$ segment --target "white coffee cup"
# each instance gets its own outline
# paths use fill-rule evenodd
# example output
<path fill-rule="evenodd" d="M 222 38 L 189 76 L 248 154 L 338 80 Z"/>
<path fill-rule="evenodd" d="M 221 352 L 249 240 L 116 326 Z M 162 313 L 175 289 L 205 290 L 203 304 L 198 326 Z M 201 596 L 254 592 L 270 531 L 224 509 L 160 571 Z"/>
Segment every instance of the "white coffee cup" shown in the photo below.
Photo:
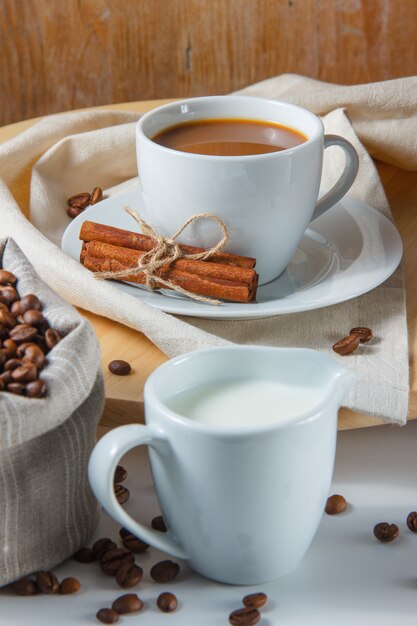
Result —
<path fill-rule="evenodd" d="M 336 361 L 316 351 L 305 349 L 290 349 L 253 346 L 228 346 L 193 352 L 170 360 L 152 373 L 145 385 L 145 425 L 133 424 L 113 429 L 98 442 L 90 458 L 89 479 L 96 497 L 111 516 L 135 535 L 176 557 L 186 559 L 197 572 L 217 581 L 235 584 L 256 584 L 268 581 L 292 571 L 299 563 L 313 538 L 323 513 L 333 469 L 337 428 L 337 411 L 355 376 L 338 365 Z M 276 381 L 298 400 L 305 393 L 305 409 L 285 412 L 275 420 L 263 421 L 260 411 L 254 412 L 252 425 L 209 424 L 185 417 L 172 409 L 173 397 L 181 391 L 218 382 L 232 385 L 240 378 L 250 381 Z M 116 501 L 113 484 L 114 471 L 122 456 L 131 449 L 142 444 L 148 445 L 154 482 L 168 533 L 162 534 L 134 520 Z M 288 406 L 288 394 L 281 407 Z"/>
<path fill-rule="evenodd" d="M 139 180 L 146 207 L 145 219 L 163 235 L 172 236 L 180 226 L 195 213 L 210 212 L 221 218 L 229 228 L 231 238 L 225 250 L 256 258 L 261 284 L 271 281 L 284 271 L 299 244 L 310 221 L 325 212 L 346 194 L 355 179 L 358 169 L 358 157 L 352 145 L 344 138 L 334 135 L 325 135 L 321 120 L 314 114 L 298 106 L 284 102 L 254 97 L 232 96 L 212 96 L 183 100 L 156 108 L 144 115 L 136 126 L 136 145 Z M 211 118 L 235 118 L 262 120 L 276 122 L 302 132 L 309 139 L 295 147 L 277 152 L 243 156 L 214 156 L 183 152 L 160 145 L 152 140 L 160 131 L 187 121 Z M 345 152 L 346 162 L 341 176 L 331 189 L 317 202 L 322 173 L 323 151 L 330 146 L 339 146 Z M 217 227 L 210 221 L 204 219 L 187 228 L 178 239 L 183 243 L 205 247 L 214 246 L 221 237 Z"/>

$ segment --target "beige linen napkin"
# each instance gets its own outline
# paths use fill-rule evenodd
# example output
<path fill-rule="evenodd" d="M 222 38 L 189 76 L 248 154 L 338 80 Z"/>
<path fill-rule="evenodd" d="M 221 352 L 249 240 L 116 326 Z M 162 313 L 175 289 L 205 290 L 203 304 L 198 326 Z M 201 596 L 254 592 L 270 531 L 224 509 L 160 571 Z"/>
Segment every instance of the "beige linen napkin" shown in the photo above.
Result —
<path fill-rule="evenodd" d="M 229 342 L 312 347 L 331 354 L 331 345 L 354 325 L 370 325 L 378 339 L 373 345 L 346 358 L 338 357 L 345 366 L 353 368 L 358 373 L 358 381 L 347 402 L 350 408 L 399 423 L 405 423 L 408 398 L 408 354 L 403 281 L 400 269 L 380 287 L 363 296 L 342 304 L 315 311 L 250 321 L 230 322 L 174 317 L 148 307 L 144 302 L 120 291 L 114 285 L 96 281 L 91 274 L 59 249 L 62 234 L 69 221 L 65 213 L 66 199 L 75 193 L 98 185 L 116 194 L 136 175 L 134 125 L 138 114 L 95 111 L 49 116 L 16 138 L 0 146 L 0 236 L 12 235 L 45 281 L 69 302 L 142 331 L 169 356 L 192 350 Z M 380 83 L 347 87 L 331 85 L 292 75 L 284 75 L 247 88 L 239 93 L 276 97 L 303 105 L 321 115 L 327 132 L 343 135 L 355 145 L 360 157 L 360 172 L 350 194 L 369 203 L 391 217 L 382 187 L 373 164 L 362 142 L 380 159 L 410 169 L 417 169 L 417 78 L 408 78 Z M 23 216 L 8 187 L 13 180 L 15 168 L 32 168 L 30 222 Z M 333 148 L 326 151 L 323 186 L 329 186 L 341 170 L 340 157 Z"/>

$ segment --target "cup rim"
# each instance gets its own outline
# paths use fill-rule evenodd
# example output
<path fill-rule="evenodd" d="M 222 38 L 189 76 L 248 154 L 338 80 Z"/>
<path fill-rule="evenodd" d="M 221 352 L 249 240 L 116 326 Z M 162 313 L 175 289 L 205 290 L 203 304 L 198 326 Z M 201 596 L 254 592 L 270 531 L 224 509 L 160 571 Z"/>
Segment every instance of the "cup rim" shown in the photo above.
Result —
<path fill-rule="evenodd" d="M 158 378 L 166 372 L 182 363 L 191 359 L 198 358 L 203 354 L 216 353 L 245 350 L 251 352 L 279 352 L 283 354 L 312 354 L 317 360 L 329 363 L 334 363 L 335 378 L 347 372 L 332 358 L 316 350 L 308 348 L 290 348 L 249 345 L 236 345 L 234 346 L 219 346 L 197 350 L 177 356 L 162 364 L 151 373 L 145 383 L 144 390 L 145 412 L 145 423 L 148 424 L 146 417 L 146 404 L 150 403 L 167 419 L 190 429 L 210 436 L 230 438 L 250 435 L 252 436 L 263 435 L 278 431 L 285 426 L 294 425 L 300 425 L 318 418 L 327 404 L 331 400 L 333 391 L 330 384 L 328 390 L 312 409 L 299 416 L 282 417 L 278 421 L 267 424 L 258 424 L 246 426 L 213 426 L 186 417 L 169 408 L 164 401 L 159 398 L 155 385 Z M 337 411 L 335 421 L 337 425 Z"/>
<path fill-rule="evenodd" d="M 136 137 L 140 136 L 141 140 L 150 145 L 157 150 L 175 155 L 179 158 L 190 158 L 200 160 L 216 161 L 225 162 L 259 160 L 263 159 L 280 158 L 287 156 L 303 149 L 324 135 L 324 127 L 322 121 L 317 115 L 306 109 L 298 105 L 282 100 L 252 96 L 230 95 L 217 95 L 215 96 L 203 96 L 176 100 L 150 110 L 141 117 L 136 124 Z M 191 102 L 206 101 L 220 101 L 225 99 L 232 100 L 267 103 L 296 110 L 306 116 L 316 124 L 316 129 L 310 137 L 299 145 L 276 152 L 265 153 L 250 155 L 220 156 L 185 152 L 164 146 L 155 142 L 146 135 L 143 129 L 143 125 L 154 115 L 159 113 Z"/>

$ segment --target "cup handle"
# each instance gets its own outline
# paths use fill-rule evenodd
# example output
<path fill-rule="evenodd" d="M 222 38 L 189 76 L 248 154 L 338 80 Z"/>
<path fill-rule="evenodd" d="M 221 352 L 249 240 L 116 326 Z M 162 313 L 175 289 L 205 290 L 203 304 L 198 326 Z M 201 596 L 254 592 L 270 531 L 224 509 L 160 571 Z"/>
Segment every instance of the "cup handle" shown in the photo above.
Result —
<path fill-rule="evenodd" d="M 90 457 L 88 468 L 88 475 L 91 487 L 98 501 L 110 515 L 114 519 L 134 534 L 149 544 L 178 558 L 184 559 L 188 557 L 179 543 L 169 532 L 162 534 L 147 527 L 134 520 L 120 505 L 115 497 L 113 484 L 115 469 L 123 455 L 133 448 L 140 445 L 148 445 L 156 449 L 162 444 L 166 444 L 166 440 L 155 434 L 149 426 L 137 424 L 129 424 L 112 430 L 102 437 L 95 446 Z"/>
<path fill-rule="evenodd" d="M 329 209 L 345 195 L 352 185 L 357 175 L 359 164 L 359 159 L 356 151 L 352 144 L 342 137 L 335 135 L 324 135 L 324 149 L 333 146 L 338 146 L 344 150 L 346 159 L 344 169 L 339 179 L 329 191 L 318 201 L 311 220 L 312 221 L 320 216 Z"/>

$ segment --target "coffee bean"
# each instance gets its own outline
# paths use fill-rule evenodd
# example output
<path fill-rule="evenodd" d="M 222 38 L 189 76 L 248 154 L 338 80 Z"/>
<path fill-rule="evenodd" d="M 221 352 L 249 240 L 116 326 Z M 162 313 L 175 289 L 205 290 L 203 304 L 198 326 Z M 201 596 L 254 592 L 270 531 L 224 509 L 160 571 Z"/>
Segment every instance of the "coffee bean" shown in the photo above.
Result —
<path fill-rule="evenodd" d="M 116 468 L 114 476 L 114 483 L 122 483 L 127 478 L 128 474 L 127 470 L 122 466 L 118 465 Z"/>
<path fill-rule="evenodd" d="M 350 335 L 358 335 L 360 339 L 360 343 L 364 343 L 369 342 L 372 338 L 372 331 L 370 328 L 364 327 L 355 327 L 350 330 Z"/>
<path fill-rule="evenodd" d="M 23 314 L 23 319 L 24 323 L 25 323 L 32 326 L 39 326 L 45 324 L 45 319 L 42 313 L 42 312 L 39 311 L 35 309 L 30 309 L 24 313 Z"/>
<path fill-rule="evenodd" d="M 116 575 L 116 572 L 124 565 L 130 564 L 134 562 L 133 554 L 126 550 L 122 548 L 115 548 L 110 550 L 103 555 L 100 560 L 100 566 L 102 571 L 106 574 L 111 576 Z"/>
<path fill-rule="evenodd" d="M 18 300 L 16 301 L 10 305 L 10 313 L 16 317 L 20 315 L 21 315 L 21 310 L 20 308 L 21 302 L 22 301 Z M 0 302 L 1 300 L 1 295 L 0 297 Z"/>
<path fill-rule="evenodd" d="M 25 577 L 13 582 L 10 586 L 10 588 L 15 594 L 23 596 L 35 595 L 39 591 L 34 581 L 26 577 Z"/>
<path fill-rule="evenodd" d="M 325 512 L 330 515 L 338 514 L 344 512 L 347 508 L 347 501 L 343 496 L 335 494 L 329 497 L 326 504 L 325 508 Z"/>
<path fill-rule="evenodd" d="M 7 311 L 0 309 L 0 324 L 4 327 L 10 329 L 16 326 L 17 323 L 15 317 Z"/>
<path fill-rule="evenodd" d="M 26 324 L 19 324 L 13 328 L 10 332 L 10 338 L 14 340 L 17 343 L 27 342 L 34 338 L 37 333 L 38 332 L 36 328 Z"/>
<path fill-rule="evenodd" d="M 103 555 L 107 552 L 116 548 L 117 548 L 117 544 L 114 541 L 107 537 L 104 537 L 99 539 L 93 544 L 92 549 L 92 553 L 95 560 L 100 560 Z"/>
<path fill-rule="evenodd" d="M 53 594 L 58 592 L 59 588 L 59 584 L 57 579 L 54 573 L 50 571 L 41 571 L 36 573 L 36 583 L 38 588 L 41 593 L 48 594 Z"/>
<path fill-rule="evenodd" d="M 105 624 L 112 624 L 117 623 L 119 619 L 119 615 L 115 610 L 108 608 L 102 608 L 97 612 L 96 616 L 99 621 Z"/>
<path fill-rule="evenodd" d="M 26 384 L 26 396 L 33 398 L 41 398 L 45 396 L 47 391 L 46 383 L 42 379 L 38 379 L 33 381 Z"/>
<path fill-rule="evenodd" d="M 12 379 L 17 382 L 29 382 L 34 381 L 37 377 L 37 370 L 35 366 L 29 362 L 24 364 L 19 367 L 15 368 L 12 372 Z"/>
<path fill-rule="evenodd" d="M 161 611 L 166 613 L 175 611 L 178 605 L 177 599 L 175 595 L 169 592 L 161 593 L 157 599 L 157 606 Z"/>
<path fill-rule="evenodd" d="M 179 573 L 180 569 L 178 564 L 169 560 L 165 560 L 160 562 L 156 564 L 151 568 L 150 575 L 156 582 L 161 583 L 169 582 L 176 578 Z"/>
<path fill-rule="evenodd" d="M 10 284 L 14 284 L 18 281 L 17 280 L 16 276 L 11 272 L 3 269 L 0 269 L 0 284 L 5 285 Z"/>
<path fill-rule="evenodd" d="M 116 581 L 121 587 L 126 589 L 134 586 L 140 582 L 143 576 L 143 570 L 137 565 L 133 563 L 129 563 L 121 566 L 116 573 Z"/>
<path fill-rule="evenodd" d="M 256 592 L 258 593 L 253 593 L 245 596 L 242 601 L 244 606 L 250 608 L 256 608 L 258 609 L 265 605 L 268 599 L 266 594 L 262 592 Z"/>
<path fill-rule="evenodd" d="M 131 371 L 131 367 L 129 363 L 123 360 L 113 360 L 108 364 L 108 368 L 111 373 L 115 375 L 122 376 L 128 375 Z"/>
<path fill-rule="evenodd" d="M 408 514 L 407 519 L 407 525 L 409 529 L 413 532 L 417 532 L 417 512 L 413 511 Z"/>
<path fill-rule="evenodd" d="M 332 347 L 333 351 L 340 355 L 346 355 L 350 354 L 355 351 L 358 347 L 360 342 L 360 337 L 356 334 L 350 335 L 342 339 L 335 343 Z"/>
<path fill-rule="evenodd" d="M 51 350 L 62 340 L 61 335 L 55 330 L 51 328 L 49 328 L 45 333 L 44 337 L 45 339 L 45 343 L 48 349 Z"/>
<path fill-rule="evenodd" d="M 5 339 L 2 344 L 2 353 L 4 353 L 7 358 L 11 358 L 15 356 L 17 353 L 17 344 L 11 339 Z"/>
<path fill-rule="evenodd" d="M 22 360 L 17 358 L 11 358 L 4 363 L 4 370 L 12 372 L 15 369 L 22 366 Z"/>
<path fill-rule="evenodd" d="M 66 595 L 75 593 L 79 591 L 81 587 L 81 585 L 77 578 L 69 577 L 62 580 L 59 587 L 60 594 Z"/>
<path fill-rule="evenodd" d="M 0 286 L 0 295 L 2 298 L 3 302 L 8 303 L 6 304 L 11 304 L 19 299 L 18 293 L 17 292 L 15 288 L 11 286 Z"/>
<path fill-rule="evenodd" d="M 77 194 L 69 198 L 67 201 L 68 206 L 78 205 L 79 206 L 83 208 L 84 208 L 90 204 L 90 200 L 91 198 L 90 193 L 86 192 L 82 192 L 82 193 Z"/>
<path fill-rule="evenodd" d="M 121 505 L 126 503 L 129 499 L 130 495 L 130 493 L 128 489 L 122 485 L 118 484 L 116 484 L 115 486 L 114 484 L 114 489 L 115 495 L 117 500 Z"/>
<path fill-rule="evenodd" d="M 162 516 L 157 516 L 152 519 L 151 523 L 151 527 L 156 530 L 160 532 L 167 532 L 167 528 L 163 518 Z"/>
<path fill-rule="evenodd" d="M 12 382 L 12 372 L 10 371 L 6 371 L 1 374 L 0 375 L 0 380 L 6 385 Z"/>
<path fill-rule="evenodd" d="M 45 357 L 44 353 L 40 347 L 34 343 L 26 342 L 20 345 L 17 350 L 17 354 L 22 357 L 26 358 L 30 361 L 35 364 L 38 369 L 41 369 L 45 363 Z M 24 347 L 22 350 L 22 345 Z"/>
<path fill-rule="evenodd" d="M 143 603 L 141 599 L 136 595 L 138 594 L 126 594 L 119 597 L 113 602 L 112 607 L 118 614 L 127 614 L 139 611 L 143 608 Z"/>
<path fill-rule="evenodd" d="M 95 187 L 91 195 L 90 204 L 93 205 L 99 202 L 103 199 L 103 193 L 101 188 L 99 187 Z"/>
<path fill-rule="evenodd" d="M 20 300 L 19 305 L 19 313 L 17 314 L 23 315 L 26 311 L 35 309 L 36 310 L 42 310 L 42 304 L 39 298 L 34 294 L 27 294 Z"/>
<path fill-rule="evenodd" d="M 24 395 L 25 393 L 25 385 L 22 383 L 15 382 L 11 382 L 9 383 L 8 383 L 6 388 L 8 392 L 12 393 L 16 395 Z"/>
<path fill-rule="evenodd" d="M 259 611 L 255 608 L 246 607 L 233 611 L 229 616 L 229 623 L 233 626 L 253 626 L 259 622 L 261 618 Z"/>
<path fill-rule="evenodd" d="M 67 215 L 72 219 L 74 219 L 84 212 L 84 208 L 78 205 L 73 205 L 67 209 Z"/>
<path fill-rule="evenodd" d="M 133 553 L 143 553 L 149 548 L 149 544 L 146 543 L 139 538 L 128 532 L 127 530 L 127 534 L 122 539 L 124 547 L 128 550 Z"/>
<path fill-rule="evenodd" d="M 380 541 L 384 543 L 391 542 L 397 538 L 399 534 L 399 527 L 395 524 L 390 524 L 386 522 L 381 522 L 383 523 L 379 523 L 375 526 L 373 531 L 376 538 Z"/>
<path fill-rule="evenodd" d="M 95 561 L 95 559 L 92 548 L 84 547 L 82 548 L 81 548 L 74 554 L 72 558 L 76 561 L 80 563 L 90 563 Z"/>

